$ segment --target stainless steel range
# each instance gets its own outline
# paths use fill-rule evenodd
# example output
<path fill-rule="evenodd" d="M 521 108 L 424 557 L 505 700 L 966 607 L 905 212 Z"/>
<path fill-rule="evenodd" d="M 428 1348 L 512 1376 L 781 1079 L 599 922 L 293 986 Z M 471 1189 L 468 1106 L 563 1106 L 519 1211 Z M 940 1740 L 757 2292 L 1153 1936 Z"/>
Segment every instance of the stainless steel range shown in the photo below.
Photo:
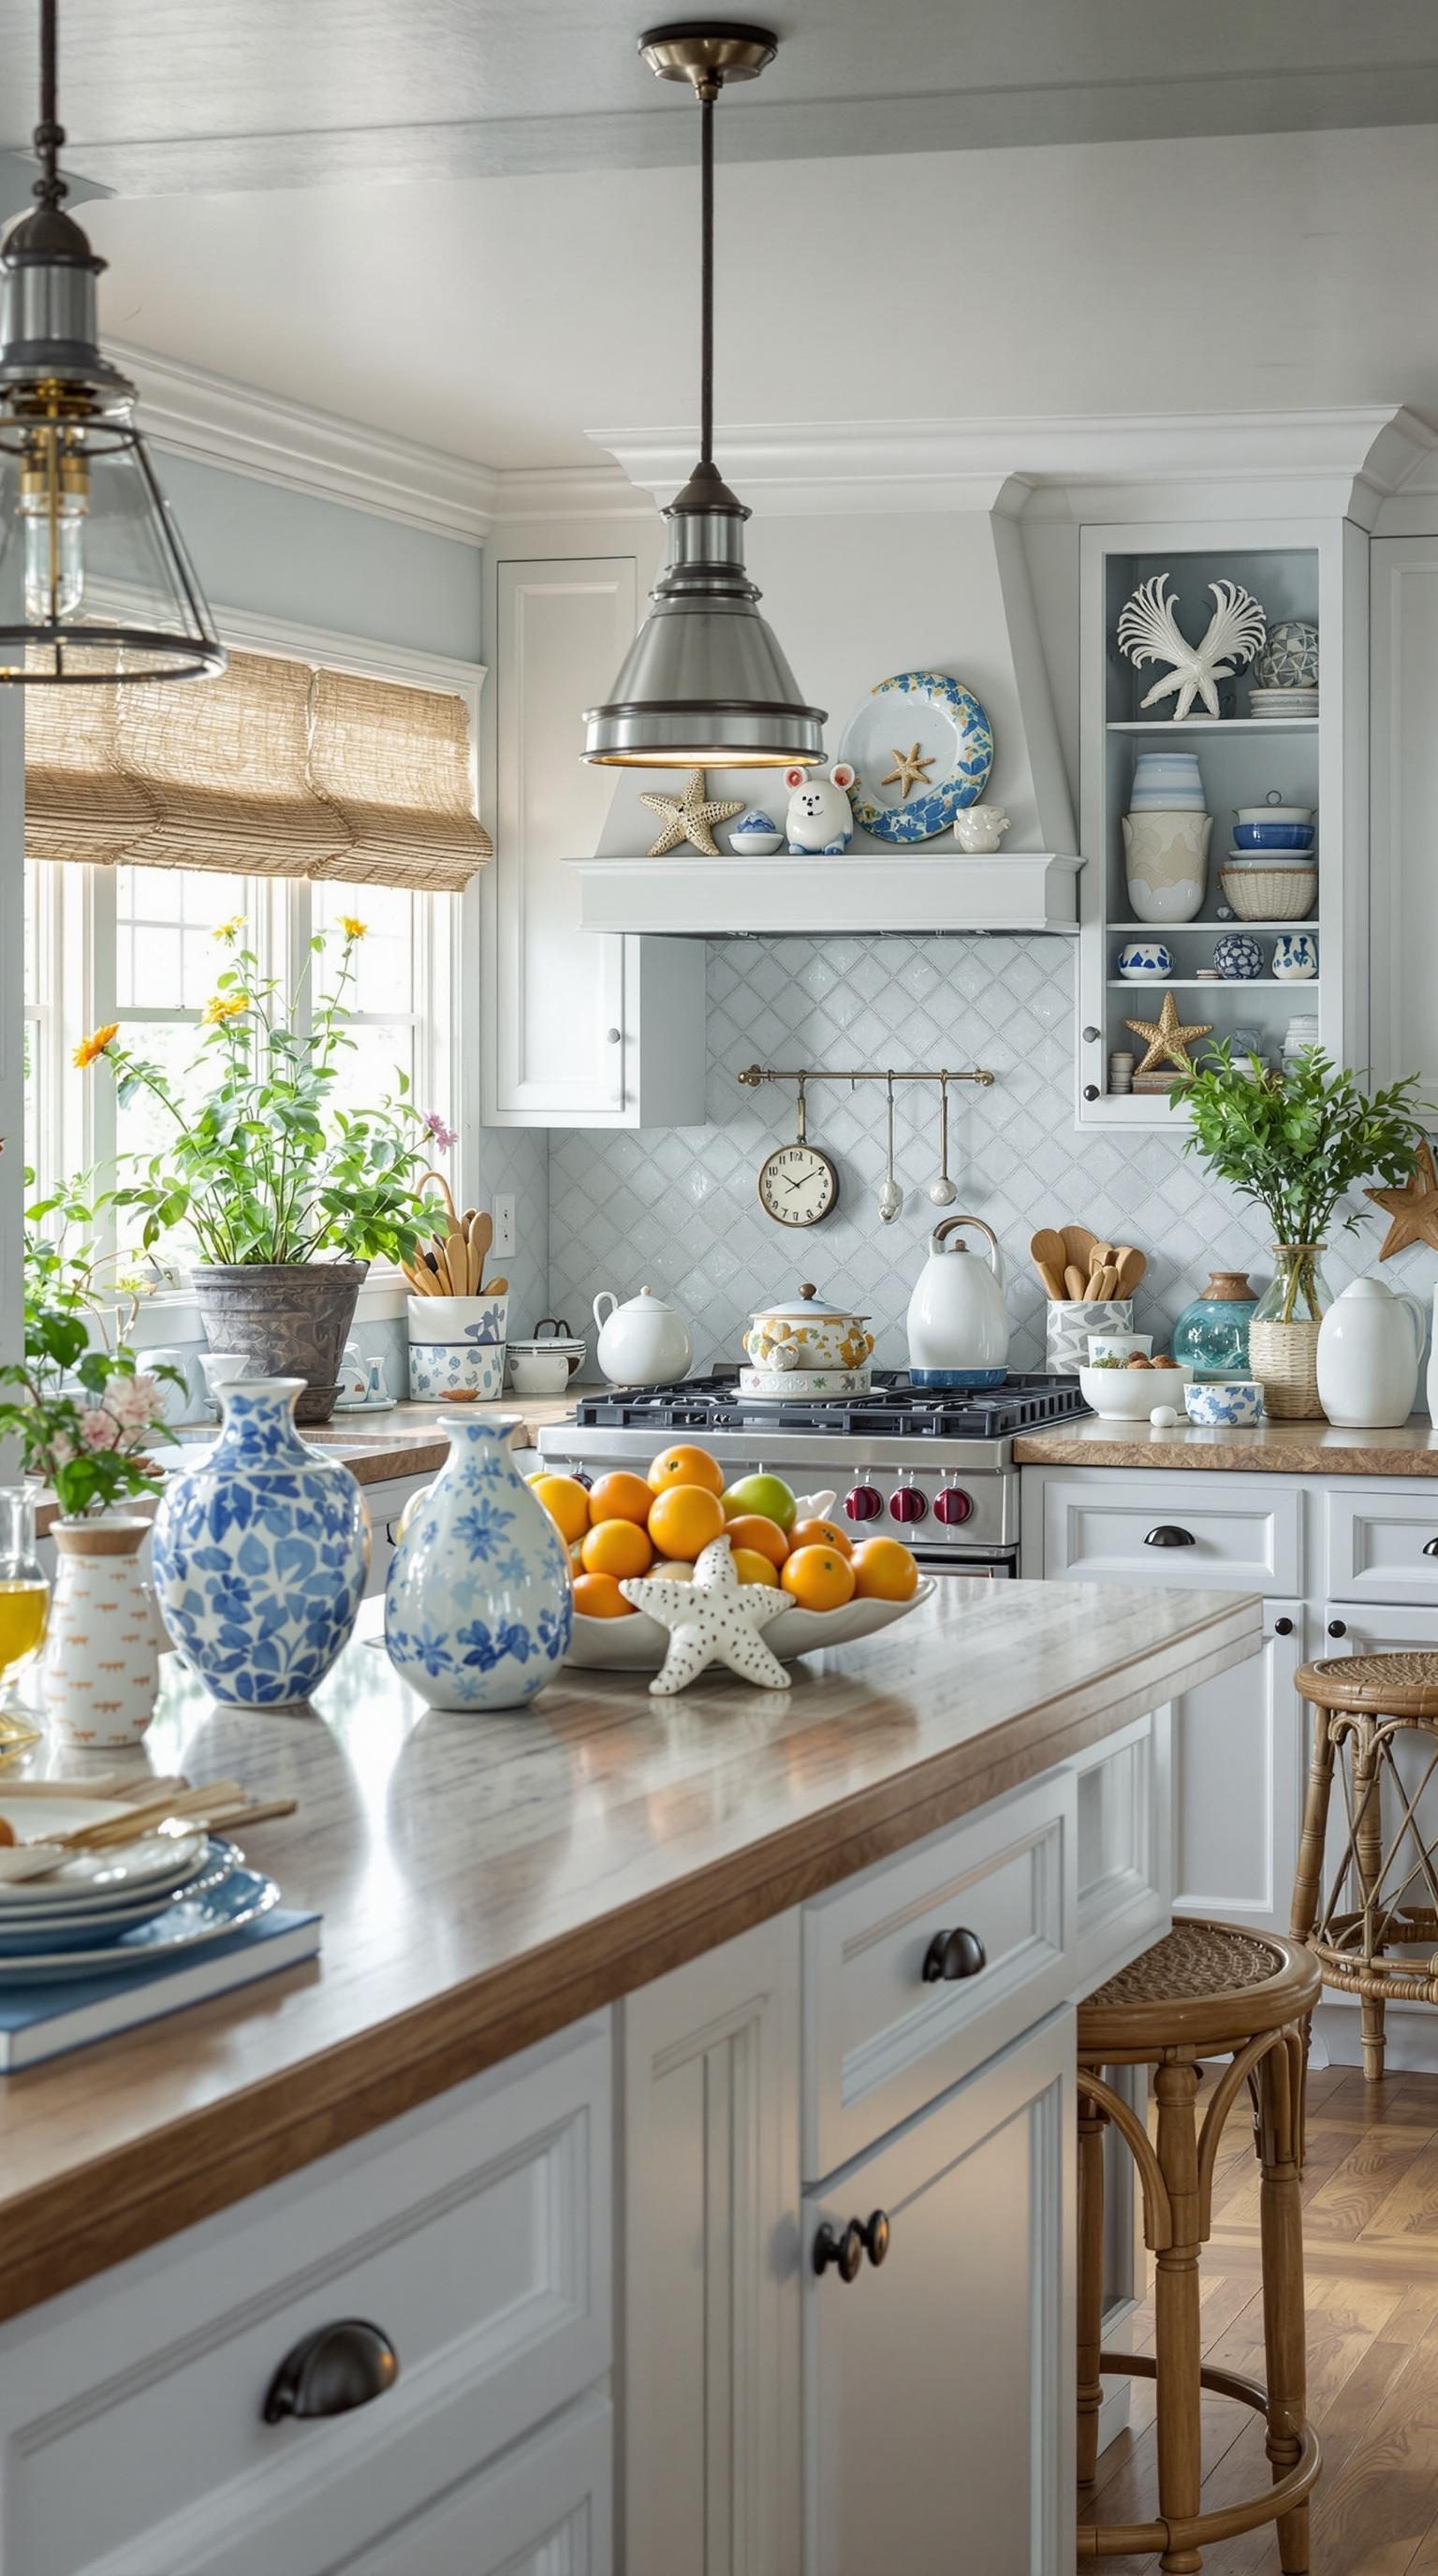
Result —
<path fill-rule="evenodd" d="M 723 1466 L 730 1482 L 761 1468 L 780 1474 L 801 1495 L 832 1489 L 839 1509 L 867 1536 L 884 1529 L 902 1536 L 929 1574 L 1010 1577 L 1019 1573 L 1019 1475 L 1012 1456 L 1013 1434 L 1087 1412 L 1076 1379 L 1014 1375 L 992 1390 L 914 1389 L 902 1374 L 876 1372 L 871 1393 L 843 1401 L 758 1403 L 739 1394 L 734 1377 L 710 1376 L 656 1389 L 596 1392 L 578 1397 L 576 1424 L 541 1430 L 538 1447 L 547 1465 L 572 1467 L 589 1478 L 620 1465 L 642 1471 L 667 1437 L 684 1436 L 703 1444 Z"/>

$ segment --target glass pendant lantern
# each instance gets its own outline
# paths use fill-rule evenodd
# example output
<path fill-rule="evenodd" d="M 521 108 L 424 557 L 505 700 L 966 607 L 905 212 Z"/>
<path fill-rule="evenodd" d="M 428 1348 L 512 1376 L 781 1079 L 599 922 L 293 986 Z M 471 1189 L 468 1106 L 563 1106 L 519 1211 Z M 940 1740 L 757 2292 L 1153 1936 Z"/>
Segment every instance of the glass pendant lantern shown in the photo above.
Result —
<path fill-rule="evenodd" d="M 653 29 L 639 40 L 639 51 L 657 77 L 689 83 L 701 109 L 701 454 L 687 484 L 664 512 L 669 531 L 668 562 L 651 596 L 651 608 L 616 678 L 610 702 L 586 711 L 585 761 L 619 766 L 763 768 L 813 764 L 822 758 L 825 712 L 805 704 L 786 658 L 757 605 L 760 594 L 745 569 L 742 530 L 750 513 L 723 481 L 713 457 L 713 111 L 725 81 L 756 78 L 774 58 L 778 42 L 767 29 L 699 23 Z"/>
<path fill-rule="evenodd" d="M 33 141 L 41 169 L 35 210 L 15 221 L 0 247 L 0 684 L 104 683 L 211 676 L 224 670 L 226 657 L 142 436 L 131 416 L 136 389 L 97 347 L 96 280 L 105 265 L 62 203 L 68 190 L 58 168 L 56 0 L 41 0 L 41 117 Z"/>

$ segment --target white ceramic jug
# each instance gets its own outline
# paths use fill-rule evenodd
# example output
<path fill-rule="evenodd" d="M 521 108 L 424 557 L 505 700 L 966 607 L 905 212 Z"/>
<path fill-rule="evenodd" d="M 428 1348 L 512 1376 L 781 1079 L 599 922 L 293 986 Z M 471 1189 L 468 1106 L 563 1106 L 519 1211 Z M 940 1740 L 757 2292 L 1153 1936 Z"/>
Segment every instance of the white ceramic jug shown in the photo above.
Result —
<path fill-rule="evenodd" d="M 1382 1280 L 1366 1277 L 1353 1281 L 1334 1302 L 1322 1320 L 1317 1341 L 1317 1390 L 1324 1413 L 1332 1424 L 1344 1426 L 1389 1427 L 1404 1423 L 1414 1406 L 1426 1329 L 1423 1310 L 1415 1296 L 1391 1289 Z"/>
<path fill-rule="evenodd" d="M 592 1303 L 598 1334 L 596 1354 L 600 1368 L 613 1384 L 629 1386 L 660 1385 L 683 1379 L 691 1364 L 692 1350 L 689 1332 L 680 1314 L 645 1285 L 639 1295 L 621 1304 L 611 1290 L 601 1290 Z"/>
<path fill-rule="evenodd" d="M 907 1320 L 911 1380 L 917 1385 L 979 1387 L 999 1384 L 1006 1374 L 1011 1328 L 1004 1295 L 1004 1267 L 996 1235 L 982 1219 L 960 1215 L 944 1220 L 933 1232 L 929 1255 L 910 1298 Z M 956 1229 L 972 1226 L 988 1239 L 989 1266 L 972 1258 L 963 1239 L 949 1241 Z"/>

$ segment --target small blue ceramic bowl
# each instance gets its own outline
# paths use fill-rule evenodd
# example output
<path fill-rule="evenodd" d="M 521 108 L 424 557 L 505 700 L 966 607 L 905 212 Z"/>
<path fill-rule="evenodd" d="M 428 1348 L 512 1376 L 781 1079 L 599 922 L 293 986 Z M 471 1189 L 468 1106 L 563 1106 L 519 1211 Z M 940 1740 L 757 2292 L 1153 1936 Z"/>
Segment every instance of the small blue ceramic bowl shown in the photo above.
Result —
<path fill-rule="evenodd" d="M 1252 1427 L 1264 1421 L 1263 1389 L 1257 1381 L 1231 1378 L 1188 1384 L 1184 1391 L 1185 1410 L 1190 1423 L 1203 1426 Z"/>
<path fill-rule="evenodd" d="M 1252 851 L 1308 852 L 1312 849 L 1315 837 L 1315 826 L 1286 823 L 1240 823 L 1233 826 L 1233 846 L 1238 849 Z"/>

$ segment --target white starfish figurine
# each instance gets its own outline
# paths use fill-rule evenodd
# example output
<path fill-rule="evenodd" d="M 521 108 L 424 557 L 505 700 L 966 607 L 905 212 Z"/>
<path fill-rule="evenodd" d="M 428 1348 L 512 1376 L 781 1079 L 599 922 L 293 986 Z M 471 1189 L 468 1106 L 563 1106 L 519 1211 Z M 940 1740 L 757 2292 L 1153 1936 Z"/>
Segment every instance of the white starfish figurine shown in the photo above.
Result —
<path fill-rule="evenodd" d="M 723 1535 L 707 1545 L 699 1556 L 691 1583 L 679 1584 L 668 1578 L 630 1578 L 619 1585 L 627 1600 L 671 1631 L 664 1665 L 649 1686 L 653 1695 L 675 1695 L 717 1661 L 741 1678 L 775 1690 L 791 1688 L 791 1677 L 759 1633 L 789 1605 L 787 1595 L 777 1587 L 739 1584 L 728 1537 Z"/>
<path fill-rule="evenodd" d="M 1175 695 L 1174 720 L 1184 720 L 1198 695 L 1211 718 L 1219 717 L 1217 681 L 1233 676 L 1238 666 L 1262 648 L 1266 633 L 1265 611 L 1240 584 L 1224 580 L 1208 586 L 1217 603 L 1206 633 L 1197 645 L 1189 645 L 1177 625 L 1166 573 L 1141 584 L 1122 610 L 1117 627 L 1118 648 L 1138 667 L 1155 662 L 1169 663 L 1172 669 L 1141 700 L 1145 711 L 1167 695 Z"/>

